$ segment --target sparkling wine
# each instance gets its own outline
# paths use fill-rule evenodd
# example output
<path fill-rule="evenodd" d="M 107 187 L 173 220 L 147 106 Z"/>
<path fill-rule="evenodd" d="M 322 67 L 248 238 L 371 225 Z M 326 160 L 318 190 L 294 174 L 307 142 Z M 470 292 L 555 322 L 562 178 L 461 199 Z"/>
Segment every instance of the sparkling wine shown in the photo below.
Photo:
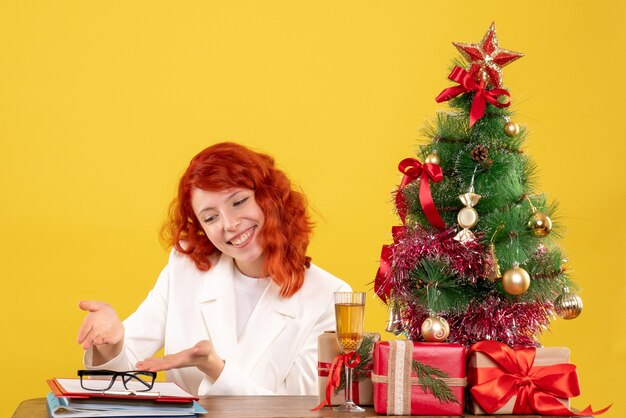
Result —
<path fill-rule="evenodd" d="M 363 338 L 364 304 L 346 303 L 336 303 L 335 307 L 337 331 L 337 339 L 339 344 L 344 352 L 352 352 L 357 350 L 361 345 Z"/>
<path fill-rule="evenodd" d="M 356 351 L 361 345 L 363 338 L 363 330 L 365 299 L 366 292 L 334 292 L 336 320 L 337 341 L 344 353 L 348 353 Z M 338 412 L 364 412 L 365 410 L 354 403 L 352 399 L 352 367 L 345 363 L 345 390 L 346 397 L 344 403 L 335 408 Z"/>

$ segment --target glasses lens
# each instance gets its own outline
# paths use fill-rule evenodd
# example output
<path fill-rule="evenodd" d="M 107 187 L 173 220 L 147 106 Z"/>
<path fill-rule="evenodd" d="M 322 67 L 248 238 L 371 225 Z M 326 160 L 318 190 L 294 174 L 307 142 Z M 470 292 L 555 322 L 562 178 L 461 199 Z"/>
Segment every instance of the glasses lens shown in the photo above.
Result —
<path fill-rule="evenodd" d="M 152 389 L 156 374 L 152 372 L 136 371 L 131 371 L 123 374 L 123 379 L 124 385 L 128 390 L 141 391 L 147 391 Z"/>
<path fill-rule="evenodd" d="M 111 385 L 115 375 L 113 372 L 109 373 L 100 371 L 93 371 L 93 374 L 85 373 L 80 376 L 81 380 L 81 384 L 83 388 L 87 390 L 91 390 L 100 391 L 109 389 Z"/>

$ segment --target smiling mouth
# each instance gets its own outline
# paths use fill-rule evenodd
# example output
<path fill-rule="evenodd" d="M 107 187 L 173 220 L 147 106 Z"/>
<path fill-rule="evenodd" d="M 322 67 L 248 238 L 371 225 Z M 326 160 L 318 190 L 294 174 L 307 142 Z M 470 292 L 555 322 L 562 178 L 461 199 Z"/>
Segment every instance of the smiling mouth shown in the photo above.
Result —
<path fill-rule="evenodd" d="M 232 245 L 239 248 L 244 246 L 248 244 L 252 238 L 253 234 L 257 227 L 255 226 L 254 226 L 240 234 L 228 241 L 227 240 L 227 244 Z"/>

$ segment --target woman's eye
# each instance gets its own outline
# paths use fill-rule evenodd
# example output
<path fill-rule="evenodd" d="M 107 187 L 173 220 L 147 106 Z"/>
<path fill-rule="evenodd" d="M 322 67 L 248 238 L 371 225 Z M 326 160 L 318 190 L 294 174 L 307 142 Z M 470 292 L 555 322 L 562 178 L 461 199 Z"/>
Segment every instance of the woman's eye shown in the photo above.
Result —
<path fill-rule="evenodd" d="M 210 223 L 214 221 L 218 217 L 215 215 L 211 215 L 213 216 L 210 216 L 204 219 L 204 223 Z"/>
<path fill-rule="evenodd" d="M 239 206 L 246 202 L 248 199 L 248 197 L 244 197 L 246 198 L 243 198 L 233 203 L 235 204 L 232 205 L 236 206 Z"/>

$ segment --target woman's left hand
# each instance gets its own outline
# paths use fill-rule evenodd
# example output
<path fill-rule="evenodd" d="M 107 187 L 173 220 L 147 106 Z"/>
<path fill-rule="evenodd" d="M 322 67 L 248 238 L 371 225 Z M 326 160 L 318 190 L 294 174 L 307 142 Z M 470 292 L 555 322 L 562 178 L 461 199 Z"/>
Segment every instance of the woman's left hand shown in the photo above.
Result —
<path fill-rule="evenodd" d="M 154 372 L 187 367 L 196 367 L 207 375 L 213 381 L 217 379 L 224 367 L 225 362 L 215 352 L 211 341 L 207 340 L 202 340 L 191 348 L 159 358 L 149 358 L 138 362 L 135 366 L 137 370 L 154 371 Z"/>

